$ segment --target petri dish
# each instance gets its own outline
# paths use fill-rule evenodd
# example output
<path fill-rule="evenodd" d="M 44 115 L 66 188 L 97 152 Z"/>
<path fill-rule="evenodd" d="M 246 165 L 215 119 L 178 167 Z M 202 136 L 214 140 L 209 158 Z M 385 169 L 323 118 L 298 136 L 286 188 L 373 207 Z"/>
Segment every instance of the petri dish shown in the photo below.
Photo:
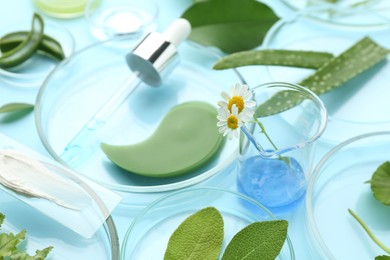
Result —
<path fill-rule="evenodd" d="M 20 203 L 11 196 L 0 190 L 1 197 L 0 201 L 2 206 L 1 213 L 5 215 L 5 221 L 1 227 L 2 231 L 7 233 L 11 232 L 15 234 L 19 233 L 21 230 L 26 229 L 26 237 L 22 244 L 30 255 L 34 254 L 36 250 L 40 250 L 49 246 L 54 246 L 48 257 L 51 259 L 92 259 L 116 259 L 119 249 L 119 244 L 111 241 L 109 228 L 106 222 L 93 237 L 87 239 L 72 232 L 64 228 L 51 219 L 24 204 Z"/>
<path fill-rule="evenodd" d="M 89 25 L 92 35 L 101 40 L 105 40 L 120 35 L 129 35 L 136 39 L 140 39 L 148 33 L 155 30 L 157 26 L 156 21 L 159 9 L 157 1 L 151 0 L 138 1 L 134 0 L 89 0 L 86 6 L 84 15 Z"/>
<path fill-rule="evenodd" d="M 336 146 L 323 156 L 315 168 L 309 179 L 306 200 L 306 221 L 312 249 L 316 251 L 322 259 L 372 259 L 385 253 L 377 245 L 373 243 L 355 219 L 347 212 L 351 209 L 359 215 L 381 241 L 390 241 L 388 218 L 390 209 L 374 199 L 370 186 L 365 181 L 370 180 L 373 173 L 382 163 L 389 160 L 390 148 L 390 131 L 369 133 L 354 137 Z"/>
<path fill-rule="evenodd" d="M 87 157 L 78 164 L 73 164 L 66 161 L 61 157 L 66 146 L 99 109 L 131 75 L 130 71 L 125 61 L 125 56 L 134 46 L 131 37 L 117 37 L 107 41 L 97 43 L 75 54 L 57 67 L 48 77 L 39 91 L 36 106 L 36 123 L 39 135 L 48 152 L 57 160 L 67 166 L 102 185 L 117 191 L 136 193 L 150 193 L 170 191 L 199 183 L 229 168 L 238 154 L 238 141 L 226 142 L 215 158 L 200 168 L 189 172 L 185 175 L 168 178 L 157 178 L 145 177 L 129 173 L 115 166 L 105 155 L 98 146 L 102 142 L 113 144 L 126 144 L 137 143 L 151 135 L 161 120 L 172 107 L 188 101 L 202 101 L 216 106 L 220 98 L 221 90 L 244 80 L 236 70 L 212 71 L 212 65 L 220 57 L 209 49 L 187 42 L 181 44 L 178 51 L 181 59 L 179 64 L 166 79 L 162 86 L 157 88 L 151 87 L 141 83 L 105 124 L 103 128 L 91 137 L 94 148 L 87 151 Z M 129 203 L 145 205 L 131 194 Z"/>
<path fill-rule="evenodd" d="M 390 129 L 390 116 L 386 111 L 390 110 L 390 105 L 386 100 L 388 100 L 386 87 L 389 77 L 390 64 L 387 57 L 385 60 L 361 74 L 355 77 L 343 85 L 320 96 L 328 112 L 329 118 L 327 128 L 320 139 L 325 143 L 335 145 L 354 136 L 366 133 Z M 368 36 L 383 47 L 390 48 L 390 29 L 361 29 L 349 30 L 321 23 L 309 22 L 307 18 L 299 15 L 279 21 L 268 33 L 262 47 L 266 49 L 278 49 L 324 51 L 338 55 L 364 37 Z M 274 66 L 262 66 L 267 81 L 279 81 L 297 83 L 314 72 L 313 70 L 297 68 Z"/>
<path fill-rule="evenodd" d="M 339 1 L 321 0 L 281 0 L 284 4 L 313 20 L 315 20 L 339 26 L 350 27 L 381 27 L 388 26 L 389 22 L 390 6 L 387 0 L 370 0 L 366 1 L 356 0 L 343 0 Z"/>
<path fill-rule="evenodd" d="M 55 163 L 51 163 L 50 160 L 4 135 L 0 135 L 1 144 L 0 150 L 14 150 L 35 158 L 40 160 L 49 169 L 59 177 L 65 179 L 73 185 L 79 186 L 92 200 L 95 210 L 82 217 L 83 213 L 79 214 L 61 209 L 55 204 L 43 199 L 22 196 L 2 186 L 0 188 L 0 202 L 1 206 L 0 213 L 5 214 L 5 221 L 1 227 L 1 232 L 18 234 L 21 230 L 26 229 L 26 237 L 21 244 L 22 248 L 31 255 L 37 250 L 52 246 L 53 248 L 47 259 L 76 259 L 80 258 L 85 259 L 118 259 L 119 255 L 119 239 L 117 233 L 115 223 L 110 215 L 104 222 L 95 230 L 87 236 L 83 232 L 79 232 L 82 228 L 73 228 L 63 223 L 63 221 L 53 218 L 53 216 L 64 213 L 60 218 L 71 218 L 65 221 L 71 222 L 71 219 L 75 220 L 80 227 L 85 226 L 90 226 L 90 220 L 96 218 L 106 215 L 109 208 L 106 198 L 103 198 L 101 193 L 88 183 L 88 184 L 67 170 L 63 170 Z"/>
<path fill-rule="evenodd" d="M 23 63 L 15 67 L 7 69 L 0 69 L 0 80 L 5 82 L 11 86 L 26 87 L 40 87 L 46 77 L 54 68 L 59 62 L 42 54 L 38 53 Z M 56 40 L 61 44 L 65 57 L 69 57 L 73 53 L 75 46 L 73 35 L 64 27 L 61 25 L 50 21 L 44 20 L 44 34 Z M 29 31 L 31 28 L 31 20 L 17 21 L 17 23 L 13 22 L 9 24 L 2 24 L 0 31 L 0 37 L 9 33 L 21 31 Z"/>
<path fill-rule="evenodd" d="M 185 189 L 171 193 L 156 200 L 141 211 L 132 222 L 125 236 L 122 247 L 121 254 L 121 259 L 163 259 L 169 238 L 174 231 L 187 217 L 204 208 L 209 207 L 215 207 L 221 214 L 224 220 L 224 247 L 236 233 L 249 224 L 258 221 L 264 221 L 277 219 L 266 208 L 257 202 L 245 196 L 226 189 L 206 187 L 198 188 L 193 188 Z M 295 259 L 294 249 L 288 236 L 286 241 L 277 259 Z"/>

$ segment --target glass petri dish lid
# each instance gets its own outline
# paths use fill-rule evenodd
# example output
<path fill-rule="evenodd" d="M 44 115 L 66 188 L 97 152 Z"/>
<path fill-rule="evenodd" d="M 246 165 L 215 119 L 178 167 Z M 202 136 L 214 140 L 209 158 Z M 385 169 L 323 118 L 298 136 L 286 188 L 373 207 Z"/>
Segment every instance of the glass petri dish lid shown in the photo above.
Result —
<path fill-rule="evenodd" d="M 212 71 L 212 65 L 220 57 L 210 50 L 191 43 L 184 42 L 179 46 L 180 63 L 166 79 L 162 86 L 157 88 L 151 87 L 141 83 L 92 139 L 97 145 L 96 149 L 92 149 L 86 158 L 77 164 L 70 163 L 61 157 L 65 148 L 78 132 L 99 109 L 116 91 L 131 74 L 124 57 L 135 46 L 131 38 L 123 37 L 118 37 L 113 39 L 93 45 L 75 54 L 56 68 L 47 78 L 38 94 L 36 109 L 36 123 L 39 135 L 49 153 L 57 160 L 87 177 L 111 189 L 124 192 L 147 193 L 168 191 L 185 187 L 199 183 L 222 171 L 232 164 L 238 153 L 238 141 L 225 142 L 224 146 L 214 158 L 204 166 L 180 176 L 167 178 L 157 178 L 145 177 L 129 173 L 113 164 L 106 156 L 98 146 L 102 142 L 114 144 L 126 144 L 137 143 L 151 135 L 167 112 L 174 106 L 189 101 L 199 101 L 206 102 L 216 107 L 220 97 L 221 90 L 243 80 L 235 70 L 220 71 Z"/>
<path fill-rule="evenodd" d="M 159 7 L 157 1 L 151 0 L 142 1 L 130 0 L 88 0 L 84 13 L 85 18 L 89 25 L 91 33 L 98 39 L 102 40 L 106 40 L 115 36 L 127 35 L 131 36 L 135 39 L 140 39 L 148 33 L 155 30 L 157 26 L 156 20 L 159 12 Z"/>
<path fill-rule="evenodd" d="M 0 151 L 11 151 L 23 154 L 37 160 L 53 174 L 71 186 L 78 187 L 86 193 L 91 199 L 90 207 L 95 208 L 87 213 L 85 208 L 81 210 L 70 210 L 44 199 L 21 195 L 4 186 L 0 185 L 0 201 L 1 207 L 0 212 L 5 216 L 5 220 L 1 227 L 1 232 L 16 234 L 26 229 L 26 236 L 20 245 L 29 255 L 34 255 L 36 250 L 40 250 L 52 246 L 48 259 L 113 259 L 119 259 L 119 240 L 115 224 L 110 214 L 112 203 L 118 203 L 118 197 L 112 197 L 108 199 L 104 196 L 112 192 L 97 189 L 93 183 L 84 181 L 56 162 L 43 156 L 12 139 L 4 135 L 0 135 L 1 144 Z M 98 218 L 100 222 L 92 232 L 87 231 L 91 226 L 91 221 L 95 221 Z M 72 221 L 76 223 L 70 225 Z"/>
<path fill-rule="evenodd" d="M 36 88 L 40 87 L 46 77 L 55 67 L 60 62 L 45 55 L 39 51 L 25 62 L 17 66 L 7 69 L 0 69 L 0 80 L 5 82 L 12 86 Z M 73 53 L 75 46 L 73 35 L 63 26 L 57 23 L 50 21 L 44 20 L 44 34 L 56 40 L 61 46 L 64 56 L 68 57 Z M 31 30 L 31 20 L 26 20 L 15 22 L 9 20 L 9 24 L 3 23 L 0 29 L 0 38 L 9 33 Z"/>
<path fill-rule="evenodd" d="M 390 116 L 387 112 L 390 108 L 386 87 L 389 77 L 390 64 L 388 58 L 361 74 L 355 77 L 343 85 L 320 96 L 326 107 L 329 115 L 328 126 L 320 140 L 332 144 L 337 144 L 354 136 L 370 132 L 390 129 Z M 276 49 L 322 51 L 329 52 L 337 55 L 347 49 L 363 37 L 368 36 L 383 47 L 390 48 L 390 29 L 361 29 L 349 30 L 320 23 L 311 22 L 308 18 L 299 15 L 280 21 L 271 29 L 267 35 L 262 48 L 267 49 Z M 263 66 L 264 72 L 268 81 L 279 81 L 297 83 L 314 72 L 314 70 L 297 68 L 274 66 Z"/>
<path fill-rule="evenodd" d="M 365 183 L 382 163 L 389 160 L 390 148 L 390 132 L 374 132 L 351 138 L 336 146 L 325 155 L 318 163 L 309 179 L 306 200 L 306 221 L 312 248 L 318 254 L 317 258 L 326 259 L 373 259 L 377 256 L 385 254 L 367 235 L 357 221 L 347 212 L 351 209 L 359 215 L 371 229 L 378 239 L 384 242 L 390 240 L 388 217 L 390 209 L 374 199 L 369 184 Z"/>
<path fill-rule="evenodd" d="M 322 0 L 283 0 L 284 4 L 306 16 L 311 19 L 334 25 L 348 27 L 381 27 L 388 26 L 390 20 L 388 19 L 390 12 L 390 6 L 388 1 L 384 0 L 370 0 L 366 1 L 358 0 L 342 0 L 338 1 Z"/>
<path fill-rule="evenodd" d="M 224 246 L 226 247 L 227 244 L 236 233 L 246 226 L 254 222 L 259 221 L 275 220 L 276 218 L 263 206 L 250 198 L 243 195 L 226 189 L 211 187 L 186 188 L 161 197 L 150 204 L 140 212 L 132 222 L 125 236 L 122 247 L 121 254 L 121 259 L 162 259 L 166 250 L 168 241 L 170 237 L 177 227 L 189 216 L 206 207 L 215 207 L 222 215 L 224 222 Z M 288 236 L 279 256 L 275 259 L 295 259 L 294 249 Z"/>

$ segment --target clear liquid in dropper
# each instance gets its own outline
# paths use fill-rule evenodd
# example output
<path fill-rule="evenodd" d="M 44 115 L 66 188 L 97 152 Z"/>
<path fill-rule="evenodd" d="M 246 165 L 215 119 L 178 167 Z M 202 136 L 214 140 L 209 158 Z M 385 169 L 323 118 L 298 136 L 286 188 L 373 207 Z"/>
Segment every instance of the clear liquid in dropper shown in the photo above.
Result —
<path fill-rule="evenodd" d="M 80 130 L 66 146 L 63 152 L 59 157 L 68 164 L 73 166 L 77 166 L 94 153 L 98 149 L 100 142 L 97 138 L 98 133 L 106 124 L 109 119 L 140 84 L 141 80 L 138 76 L 139 73 L 135 72 L 130 76 L 98 111 L 94 115 Z"/>

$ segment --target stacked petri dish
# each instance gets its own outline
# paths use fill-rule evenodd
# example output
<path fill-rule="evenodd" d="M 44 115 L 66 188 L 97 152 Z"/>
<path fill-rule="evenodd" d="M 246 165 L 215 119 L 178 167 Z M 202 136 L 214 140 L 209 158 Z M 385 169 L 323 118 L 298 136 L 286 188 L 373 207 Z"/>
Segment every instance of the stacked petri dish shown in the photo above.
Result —
<path fill-rule="evenodd" d="M 374 243 L 355 219 L 349 214 L 348 209 L 353 210 L 366 224 L 380 241 L 388 241 L 390 237 L 389 232 L 388 216 L 390 212 L 389 208 L 374 198 L 369 183 L 365 183 L 370 180 L 375 170 L 383 163 L 389 160 L 390 150 L 390 132 L 375 132 L 357 136 L 347 140 L 331 149 L 319 162 L 309 179 L 306 200 L 306 224 L 312 251 L 316 253 L 316 258 L 321 259 L 372 259 L 386 253 Z"/>

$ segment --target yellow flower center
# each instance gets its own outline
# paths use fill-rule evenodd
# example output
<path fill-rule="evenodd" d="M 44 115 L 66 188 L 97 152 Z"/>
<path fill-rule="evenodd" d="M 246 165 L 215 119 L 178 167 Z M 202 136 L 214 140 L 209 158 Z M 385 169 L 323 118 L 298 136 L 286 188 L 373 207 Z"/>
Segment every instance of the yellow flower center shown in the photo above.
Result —
<path fill-rule="evenodd" d="M 238 118 L 236 116 L 232 115 L 230 115 L 227 120 L 227 124 L 228 128 L 233 129 L 237 129 L 238 127 Z"/>
<path fill-rule="evenodd" d="M 238 113 L 240 113 L 244 108 L 244 101 L 242 97 L 240 96 L 234 96 L 229 100 L 228 107 L 229 111 L 232 112 L 231 107 L 232 109 L 233 104 L 235 104 L 238 109 Z"/>

